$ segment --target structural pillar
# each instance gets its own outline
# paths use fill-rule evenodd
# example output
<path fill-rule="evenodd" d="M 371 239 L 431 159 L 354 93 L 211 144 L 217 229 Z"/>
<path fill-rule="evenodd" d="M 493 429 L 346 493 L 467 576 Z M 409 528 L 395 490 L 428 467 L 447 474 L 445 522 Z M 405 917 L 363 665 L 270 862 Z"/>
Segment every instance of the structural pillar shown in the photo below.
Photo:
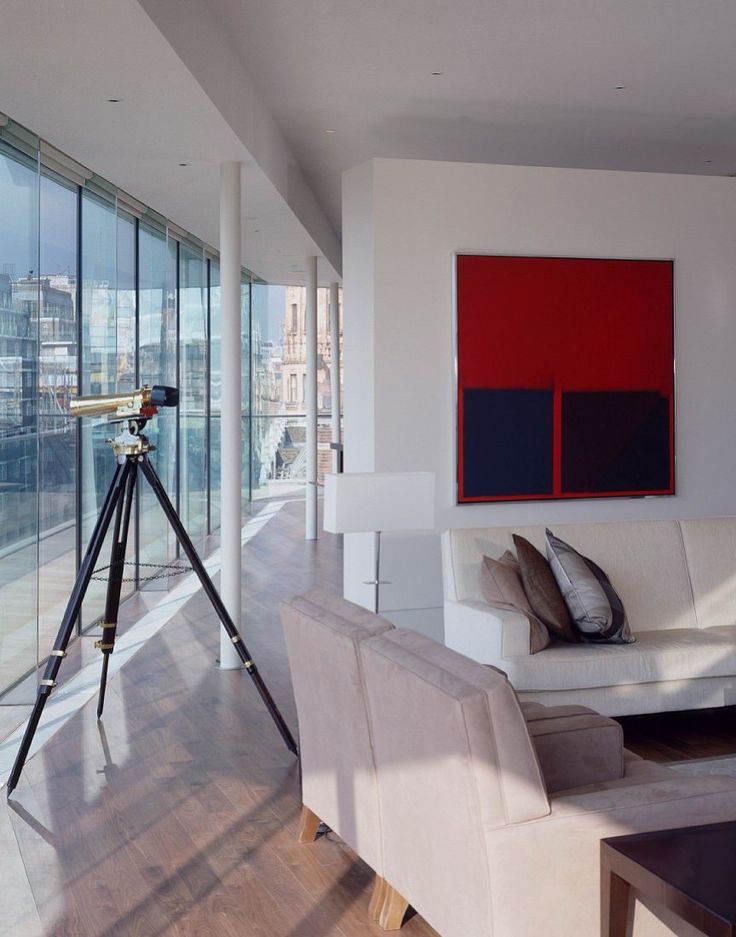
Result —
<path fill-rule="evenodd" d="M 318 447 L 317 372 L 317 271 L 318 257 L 306 257 L 306 385 L 305 400 L 306 422 L 306 481 L 305 540 L 317 540 L 317 451 Z"/>
<path fill-rule="evenodd" d="M 331 378 L 331 441 L 336 447 L 334 451 L 334 471 L 338 473 L 340 464 L 340 452 L 338 447 L 341 440 L 341 422 L 340 418 L 341 410 L 340 379 L 340 346 L 339 287 L 337 282 L 331 282 L 330 287 L 329 314 L 330 318 Z"/>
<path fill-rule="evenodd" d="M 221 493 L 221 597 L 238 631 L 241 626 L 241 463 L 242 455 L 241 418 L 241 162 L 225 162 L 220 167 L 220 265 L 221 291 Z M 235 669 L 243 666 L 231 640 L 221 626 L 220 637 L 220 666 L 224 669 Z"/>

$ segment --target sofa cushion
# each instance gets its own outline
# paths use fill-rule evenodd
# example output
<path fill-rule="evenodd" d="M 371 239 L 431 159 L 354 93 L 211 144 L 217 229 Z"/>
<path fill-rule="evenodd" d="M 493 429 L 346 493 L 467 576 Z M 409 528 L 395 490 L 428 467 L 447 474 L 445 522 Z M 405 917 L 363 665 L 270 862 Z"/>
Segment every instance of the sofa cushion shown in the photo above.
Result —
<path fill-rule="evenodd" d="M 551 634 L 567 642 L 576 642 L 581 639 L 576 632 L 567 606 L 546 559 L 526 538 L 514 534 L 513 539 L 517 552 L 525 594 L 533 611 L 545 625 Z"/>
<path fill-rule="evenodd" d="M 532 611 L 522 584 L 519 563 L 510 551 L 506 551 L 499 560 L 484 555 L 481 565 L 480 578 L 481 591 L 486 602 L 493 607 L 507 611 L 516 611 L 525 615 L 529 623 L 530 639 L 529 653 L 535 654 L 551 644 L 548 630 Z"/>
<path fill-rule="evenodd" d="M 570 612 L 575 626 L 586 640 L 616 643 L 632 643 L 636 640 L 631 634 L 622 601 L 603 570 L 568 544 L 547 530 L 546 535 L 547 554 L 551 570 Z"/>
<path fill-rule="evenodd" d="M 715 517 L 684 520 L 680 522 L 694 599 L 698 627 L 728 626 L 736 622 L 736 517 Z"/>
<path fill-rule="evenodd" d="M 579 689 L 731 675 L 736 673 L 736 625 L 729 628 L 707 630 L 691 629 L 639 632 L 635 645 L 591 644 L 570 645 L 554 644 L 537 655 L 505 661 L 509 678 L 517 691 L 552 690 L 570 690 Z M 666 710 L 668 701 L 661 699 L 661 709 Z"/>

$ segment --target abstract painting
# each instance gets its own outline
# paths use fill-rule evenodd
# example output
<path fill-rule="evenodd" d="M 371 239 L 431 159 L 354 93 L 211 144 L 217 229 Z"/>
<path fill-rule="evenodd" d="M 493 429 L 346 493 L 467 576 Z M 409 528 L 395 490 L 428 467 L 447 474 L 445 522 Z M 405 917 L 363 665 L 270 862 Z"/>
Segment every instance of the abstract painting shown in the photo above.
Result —
<path fill-rule="evenodd" d="M 662 495 L 674 494 L 674 404 L 673 261 L 470 255 L 456 256 L 457 410 L 457 478 L 459 503 Z"/>

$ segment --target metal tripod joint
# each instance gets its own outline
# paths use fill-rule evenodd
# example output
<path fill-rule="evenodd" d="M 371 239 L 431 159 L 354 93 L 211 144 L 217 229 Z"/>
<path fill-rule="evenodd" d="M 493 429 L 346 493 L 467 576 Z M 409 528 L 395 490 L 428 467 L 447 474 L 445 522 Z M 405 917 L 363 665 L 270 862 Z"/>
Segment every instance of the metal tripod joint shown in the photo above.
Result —
<path fill-rule="evenodd" d="M 105 638 L 104 633 L 102 638 L 95 641 L 94 644 L 95 648 L 99 649 L 104 652 L 112 651 L 114 647 L 114 641 Z M 103 632 L 112 630 L 113 632 L 117 627 L 117 622 L 101 622 L 100 626 Z"/>
<path fill-rule="evenodd" d="M 112 447 L 114 453 L 120 463 L 128 457 L 138 457 L 155 450 L 155 446 L 149 442 L 145 435 L 131 432 L 129 427 L 109 441 Z"/>

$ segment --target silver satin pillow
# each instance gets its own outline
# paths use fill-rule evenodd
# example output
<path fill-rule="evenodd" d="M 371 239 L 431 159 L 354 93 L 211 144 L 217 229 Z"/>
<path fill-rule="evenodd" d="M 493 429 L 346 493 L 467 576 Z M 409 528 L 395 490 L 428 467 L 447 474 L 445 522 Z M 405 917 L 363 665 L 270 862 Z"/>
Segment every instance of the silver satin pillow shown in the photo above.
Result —
<path fill-rule="evenodd" d="M 613 643 L 633 643 L 636 639 L 631 633 L 621 599 L 604 572 L 591 560 L 578 552 L 568 544 L 553 535 L 550 530 L 546 530 L 546 551 L 551 570 L 567 605 L 576 628 L 587 641 Z"/>

